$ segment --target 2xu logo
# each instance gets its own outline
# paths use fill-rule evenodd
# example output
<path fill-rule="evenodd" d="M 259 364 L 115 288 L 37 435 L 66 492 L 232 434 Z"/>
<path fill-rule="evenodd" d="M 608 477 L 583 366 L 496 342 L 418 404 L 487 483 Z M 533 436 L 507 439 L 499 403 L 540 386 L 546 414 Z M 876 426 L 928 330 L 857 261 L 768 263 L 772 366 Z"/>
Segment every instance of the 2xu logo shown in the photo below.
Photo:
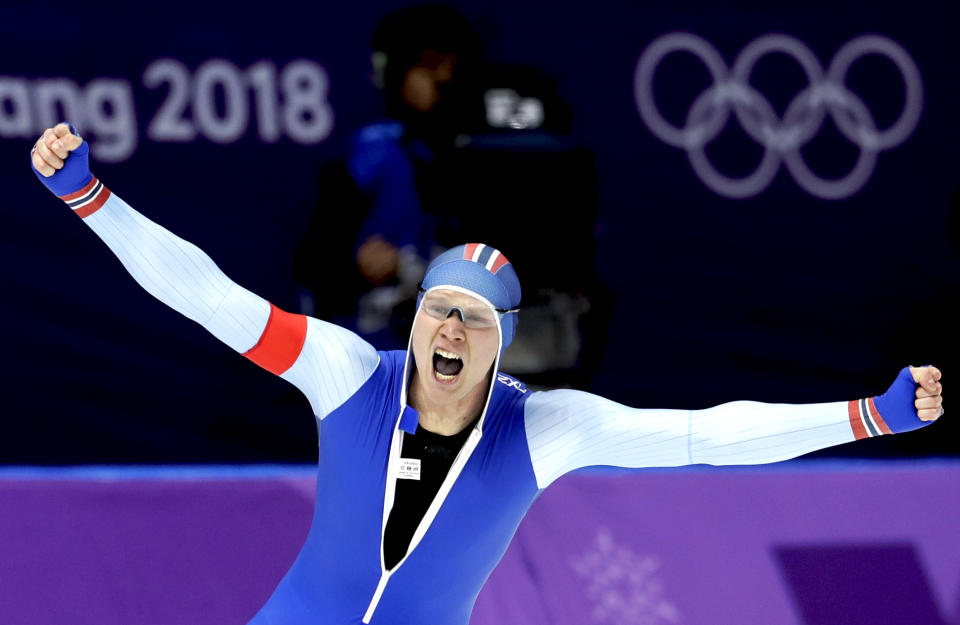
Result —
<path fill-rule="evenodd" d="M 502 374 L 498 374 L 497 379 L 500 383 L 504 384 L 511 387 L 524 394 L 526 394 L 527 390 L 523 384 L 517 380 L 513 379 L 508 376 Z"/>
<path fill-rule="evenodd" d="M 763 192 L 774 178 L 782 163 L 800 187 L 815 197 L 834 200 L 853 196 L 868 182 L 874 171 L 878 153 L 898 146 L 912 134 L 919 120 L 923 105 L 922 83 L 919 70 L 908 52 L 898 44 L 884 36 L 868 35 L 853 38 L 839 49 L 825 71 L 809 48 L 799 40 L 786 34 L 766 34 L 752 41 L 742 50 L 729 69 L 719 53 L 708 41 L 690 33 L 672 32 L 655 39 L 641 54 L 634 76 L 634 92 L 640 116 L 653 134 L 667 144 L 685 150 L 696 174 L 705 185 L 721 196 L 737 199 L 749 198 Z M 673 52 L 687 52 L 699 58 L 710 74 L 714 83 L 695 99 L 686 116 L 685 125 L 679 128 L 666 121 L 656 106 L 653 90 L 653 77 L 662 60 Z M 861 58 L 871 54 L 883 56 L 893 63 L 902 77 L 906 94 L 904 106 L 897 120 L 888 128 L 879 131 L 869 109 L 860 97 L 845 86 L 846 77 L 852 65 Z M 792 99 L 781 119 L 768 99 L 749 83 L 756 62 L 772 52 L 791 56 L 801 67 L 809 84 Z M 747 134 L 765 149 L 756 171 L 742 178 L 731 178 L 720 173 L 708 159 L 704 148 L 726 128 L 731 112 Z M 817 176 L 802 157 L 801 148 L 819 133 L 828 113 L 843 136 L 859 148 L 859 155 L 851 171 L 840 179 L 830 180 Z"/>

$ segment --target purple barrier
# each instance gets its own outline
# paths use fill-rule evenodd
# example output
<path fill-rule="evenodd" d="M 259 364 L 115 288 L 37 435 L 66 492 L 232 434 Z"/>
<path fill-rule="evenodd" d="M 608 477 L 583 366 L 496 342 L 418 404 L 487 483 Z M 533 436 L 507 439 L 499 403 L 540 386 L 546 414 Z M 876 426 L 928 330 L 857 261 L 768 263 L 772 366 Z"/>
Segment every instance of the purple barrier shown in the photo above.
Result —
<path fill-rule="evenodd" d="M 131 479 L 109 480 L 0 480 L 0 623 L 7 625 L 149 625 L 245 623 L 260 607 L 296 555 L 311 519 L 313 497 L 311 480 L 302 477 L 255 480 Z"/>
<path fill-rule="evenodd" d="M 937 625 L 960 622 L 960 541 L 955 528 L 960 515 L 960 464 L 923 465 L 869 464 L 813 468 L 801 464 L 751 469 L 700 470 L 609 476 L 567 476 L 551 487 L 531 510 L 505 558 L 477 602 L 474 625 L 513 622 L 565 625 L 649 625 L 670 624 Z M 509 618 L 511 614 L 523 614 L 523 620 Z"/>
<path fill-rule="evenodd" d="M 960 463 L 921 464 L 789 465 L 759 469 L 691 470 L 567 476 L 551 487 L 533 506 L 506 555 L 478 599 L 472 625 L 686 625 L 743 624 L 830 625 L 941 625 L 960 623 L 960 540 L 954 527 L 960 516 Z M 4 625 L 102 625 L 243 624 L 259 608 L 296 554 L 311 518 L 312 480 L 304 470 L 266 472 L 232 471 L 3 472 L 0 476 L 0 622 Z"/>

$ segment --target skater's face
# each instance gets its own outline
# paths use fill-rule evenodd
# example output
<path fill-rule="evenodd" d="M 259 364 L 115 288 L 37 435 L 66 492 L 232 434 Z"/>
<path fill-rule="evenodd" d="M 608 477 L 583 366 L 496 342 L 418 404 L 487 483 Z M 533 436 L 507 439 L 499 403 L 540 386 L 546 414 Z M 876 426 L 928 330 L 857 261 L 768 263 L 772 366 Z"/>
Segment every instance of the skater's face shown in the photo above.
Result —
<path fill-rule="evenodd" d="M 431 401 L 446 403 L 485 398 L 490 373 L 499 349 L 500 335 L 498 314 L 490 304 L 470 295 L 453 290 L 435 289 L 425 293 L 415 321 L 412 343 L 414 358 L 422 390 Z"/>

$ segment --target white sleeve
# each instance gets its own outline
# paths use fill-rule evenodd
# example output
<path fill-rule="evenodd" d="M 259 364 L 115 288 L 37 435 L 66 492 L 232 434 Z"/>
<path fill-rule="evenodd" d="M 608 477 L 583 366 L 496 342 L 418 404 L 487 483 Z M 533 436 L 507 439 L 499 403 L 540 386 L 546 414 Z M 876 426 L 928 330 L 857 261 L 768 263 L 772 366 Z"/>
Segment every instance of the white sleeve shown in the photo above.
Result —
<path fill-rule="evenodd" d="M 281 377 L 297 386 L 309 400 L 315 415 L 322 419 L 345 401 L 363 385 L 379 364 L 379 356 L 372 346 L 355 334 L 339 326 L 308 317 L 307 332 L 302 350 L 294 363 Z"/>
<path fill-rule="evenodd" d="M 106 244 L 140 286 L 162 302 L 201 325 L 233 349 L 243 354 L 259 341 L 270 314 L 270 302 L 233 283 L 203 251 L 143 216 L 116 195 L 112 193 L 102 207 L 83 220 Z"/>
<path fill-rule="evenodd" d="M 203 251 L 143 216 L 114 194 L 110 194 L 100 208 L 82 218 L 115 254 L 134 279 L 153 296 L 202 326 L 233 349 L 294 384 L 306 395 L 317 416 L 321 418 L 341 404 L 369 378 L 379 361 L 376 351 L 358 336 L 338 326 L 314 319 L 282 312 L 267 301 L 230 280 Z"/>
<path fill-rule="evenodd" d="M 525 404 L 525 424 L 531 459 L 539 488 L 544 488 L 565 473 L 584 466 L 603 465 L 637 468 L 646 467 L 667 467 L 694 464 L 732 465 L 769 463 L 791 458 L 819 449 L 856 440 L 849 414 L 849 402 L 795 405 L 737 401 L 703 410 L 634 409 L 592 394 L 570 389 L 533 393 Z"/>

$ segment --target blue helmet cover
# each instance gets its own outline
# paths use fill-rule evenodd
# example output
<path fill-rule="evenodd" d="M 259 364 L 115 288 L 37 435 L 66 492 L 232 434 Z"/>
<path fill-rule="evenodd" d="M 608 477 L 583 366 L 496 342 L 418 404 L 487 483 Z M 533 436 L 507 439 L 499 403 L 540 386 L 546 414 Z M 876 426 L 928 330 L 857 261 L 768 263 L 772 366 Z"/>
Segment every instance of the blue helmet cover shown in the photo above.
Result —
<path fill-rule="evenodd" d="M 508 310 L 518 308 L 521 297 L 521 287 L 513 266 L 498 250 L 483 244 L 465 244 L 450 249 L 436 257 L 428 266 L 422 284 L 424 291 L 437 287 L 455 286 L 479 295 L 492 303 L 495 308 Z M 517 313 L 500 315 L 502 340 L 501 353 L 510 343 L 514 337 L 517 321 Z M 418 311 L 423 293 L 417 299 Z"/>

